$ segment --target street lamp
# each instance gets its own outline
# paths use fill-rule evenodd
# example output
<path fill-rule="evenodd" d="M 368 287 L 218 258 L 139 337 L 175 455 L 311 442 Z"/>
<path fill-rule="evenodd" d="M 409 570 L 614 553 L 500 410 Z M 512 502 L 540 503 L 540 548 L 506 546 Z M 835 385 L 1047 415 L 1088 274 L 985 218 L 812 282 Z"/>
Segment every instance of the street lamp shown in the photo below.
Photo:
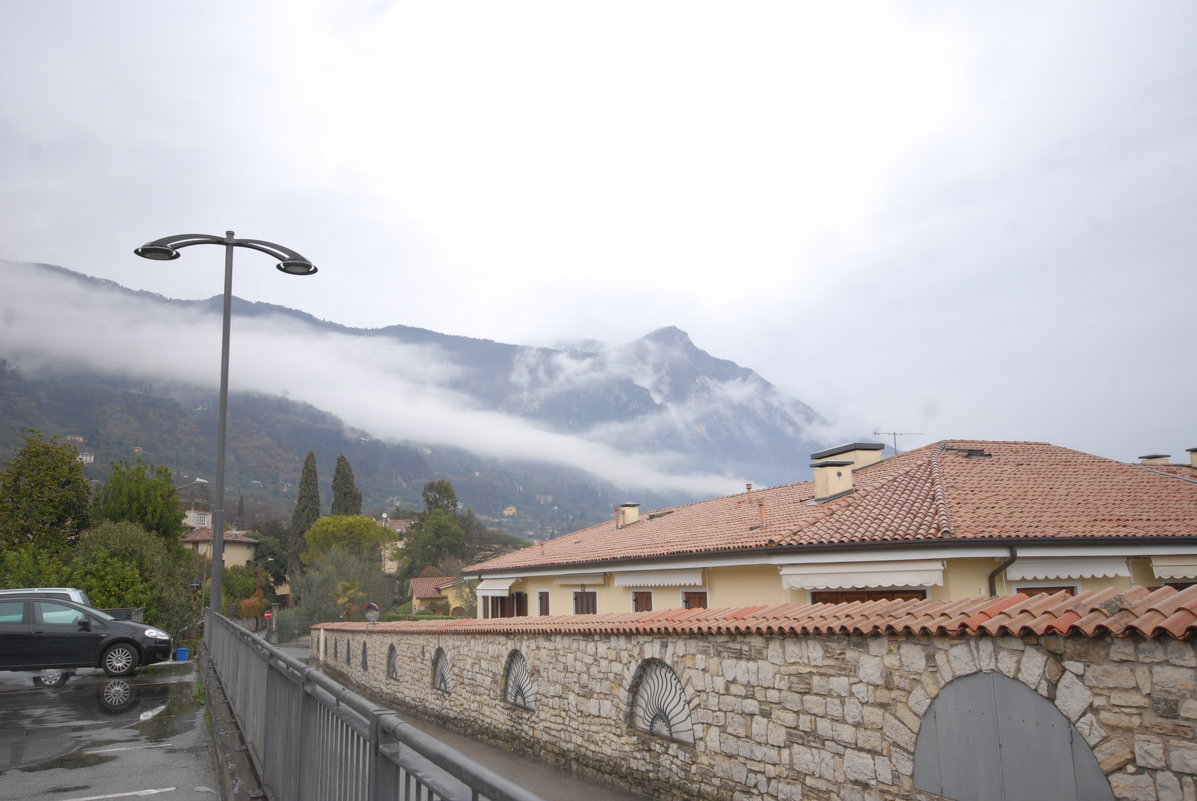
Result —
<path fill-rule="evenodd" d="M 174 487 L 176 491 L 196 485 L 210 483 L 205 479 L 197 477 L 195 480 L 187 484 L 182 485 Z"/>
<path fill-rule="evenodd" d="M 224 245 L 225 251 L 221 369 L 218 420 L 218 436 L 215 499 L 213 511 L 212 568 L 210 610 L 219 613 L 222 594 L 223 564 L 223 543 L 226 433 L 233 252 L 235 246 L 259 251 L 279 260 L 276 268 L 290 275 L 311 275 L 318 271 L 312 263 L 295 251 L 277 244 L 261 240 L 235 238 L 233 231 L 226 231 L 225 237 L 197 234 L 188 234 L 165 237 L 147 243 L 133 251 L 140 257 L 159 261 L 174 260 L 180 256 L 179 250 L 193 245 L 206 244 Z"/>

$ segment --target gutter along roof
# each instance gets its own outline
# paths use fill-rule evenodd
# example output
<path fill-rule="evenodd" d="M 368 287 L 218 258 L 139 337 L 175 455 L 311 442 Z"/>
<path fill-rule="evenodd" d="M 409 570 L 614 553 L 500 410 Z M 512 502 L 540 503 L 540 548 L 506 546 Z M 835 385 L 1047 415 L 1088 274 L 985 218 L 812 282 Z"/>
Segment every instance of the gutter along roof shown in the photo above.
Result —
<path fill-rule="evenodd" d="M 833 604 L 758 606 L 730 609 L 663 610 L 654 612 L 373 623 L 322 623 L 314 629 L 391 634 L 599 634 L 706 635 L 739 634 L 801 635 L 1027 636 L 1057 635 L 1095 637 L 1169 637 L 1183 641 L 1197 636 L 1197 584 L 1180 591 L 1167 586 L 1153 591 L 1140 586 L 1122 592 L 1112 589 L 1086 592 L 1074 597 L 1062 592 L 1050 595 L 991 597 L 950 600 L 886 600 Z"/>
<path fill-rule="evenodd" d="M 757 550 L 821 550 L 834 546 L 929 545 L 1117 541 L 1179 541 L 1197 545 L 1197 483 L 1137 465 L 1131 465 L 1040 442 L 1000 442 L 952 440 L 932 444 L 853 471 L 853 492 L 815 504 L 813 481 L 782 485 L 641 514 L 639 521 L 620 527 L 609 521 L 466 568 L 469 573 L 480 574 Z"/>

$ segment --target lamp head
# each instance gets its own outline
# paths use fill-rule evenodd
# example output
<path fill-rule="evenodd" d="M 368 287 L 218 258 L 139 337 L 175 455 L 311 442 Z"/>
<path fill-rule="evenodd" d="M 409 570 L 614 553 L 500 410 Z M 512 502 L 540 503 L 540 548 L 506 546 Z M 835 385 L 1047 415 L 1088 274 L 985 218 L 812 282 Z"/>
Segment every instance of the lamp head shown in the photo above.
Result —
<path fill-rule="evenodd" d="M 179 258 L 180 254 L 177 250 L 163 245 L 149 243 L 133 250 L 135 254 L 141 257 L 152 260 L 171 260 Z"/>
<path fill-rule="evenodd" d="M 317 272 L 317 268 L 312 264 L 306 260 L 299 258 L 293 258 L 282 261 L 277 265 L 277 269 L 288 274 L 301 276 L 313 274 Z"/>

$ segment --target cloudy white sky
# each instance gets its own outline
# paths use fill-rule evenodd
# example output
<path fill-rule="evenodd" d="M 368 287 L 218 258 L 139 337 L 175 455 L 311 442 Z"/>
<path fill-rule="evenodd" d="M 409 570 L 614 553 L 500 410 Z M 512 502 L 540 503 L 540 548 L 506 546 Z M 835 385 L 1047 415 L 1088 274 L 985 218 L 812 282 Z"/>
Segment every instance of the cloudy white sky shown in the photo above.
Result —
<path fill-rule="evenodd" d="M 204 298 L 220 292 L 221 253 L 194 247 L 169 264 L 137 259 L 131 249 L 165 234 L 235 232 L 294 247 L 321 268 L 313 278 L 284 277 L 264 255 L 239 252 L 234 292 L 358 328 L 402 324 L 507 342 L 550 345 L 581 338 L 622 343 L 669 324 L 687 330 L 700 348 L 752 368 L 850 430 L 919 432 L 899 441 L 904 448 L 941 438 L 1041 439 L 1120 459 L 1196 446 L 1192 325 L 1197 285 L 1197 6 L 1190 2 L 833 3 L 573 2 L 60 2 L 0 1 L 0 259 L 51 263 L 171 297 Z"/>

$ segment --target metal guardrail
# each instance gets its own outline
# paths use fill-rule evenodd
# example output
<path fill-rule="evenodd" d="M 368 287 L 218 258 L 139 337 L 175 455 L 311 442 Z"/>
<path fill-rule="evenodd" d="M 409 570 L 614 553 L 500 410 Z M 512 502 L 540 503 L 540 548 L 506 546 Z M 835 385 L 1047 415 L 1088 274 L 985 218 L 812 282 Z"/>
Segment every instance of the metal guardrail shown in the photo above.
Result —
<path fill-rule="evenodd" d="M 395 712 L 378 706 L 319 672 L 287 655 L 219 614 L 208 612 L 204 638 L 212 664 L 222 684 L 269 800 L 279 801 L 544 801 L 537 795 L 469 759 L 461 753 L 403 722 Z"/>

